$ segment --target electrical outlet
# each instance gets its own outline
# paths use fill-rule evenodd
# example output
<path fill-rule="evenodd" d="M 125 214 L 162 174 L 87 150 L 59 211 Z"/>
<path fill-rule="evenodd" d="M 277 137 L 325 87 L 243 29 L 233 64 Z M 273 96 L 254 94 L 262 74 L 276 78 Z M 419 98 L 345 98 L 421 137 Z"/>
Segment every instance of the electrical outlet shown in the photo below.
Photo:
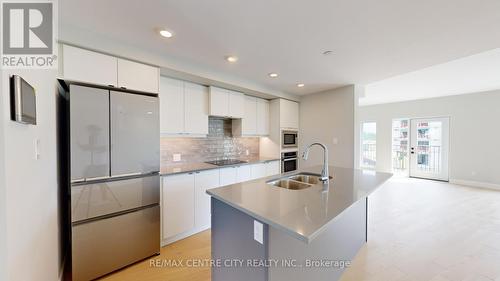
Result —
<path fill-rule="evenodd" d="M 248 149 L 247 148 L 245 152 L 246 156 L 249 156 L 250 153 Z"/>
<path fill-rule="evenodd" d="M 254 221 L 254 240 L 260 243 L 260 244 L 264 244 L 263 235 L 264 235 L 263 230 L 263 224 L 255 220 Z"/>
<path fill-rule="evenodd" d="M 177 154 L 173 154 L 173 162 L 177 162 L 181 161 L 181 154 L 179 153 Z"/>
<path fill-rule="evenodd" d="M 338 139 L 339 138 L 335 137 L 333 139 L 333 144 L 336 145 L 338 144 Z"/>

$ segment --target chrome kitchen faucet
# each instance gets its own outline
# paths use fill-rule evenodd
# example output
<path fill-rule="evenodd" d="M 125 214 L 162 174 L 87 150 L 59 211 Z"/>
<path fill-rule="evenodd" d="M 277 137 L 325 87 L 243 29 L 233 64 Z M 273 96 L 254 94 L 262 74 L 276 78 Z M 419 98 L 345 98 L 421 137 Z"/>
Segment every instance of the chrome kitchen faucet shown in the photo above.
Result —
<path fill-rule="evenodd" d="M 310 148 L 315 145 L 317 145 L 323 148 L 324 152 L 324 157 L 323 168 L 321 174 L 320 180 L 326 183 L 327 182 L 329 181 L 328 159 L 328 148 L 324 144 L 317 142 L 307 145 L 303 153 L 302 158 L 305 160 L 307 160 Z"/>

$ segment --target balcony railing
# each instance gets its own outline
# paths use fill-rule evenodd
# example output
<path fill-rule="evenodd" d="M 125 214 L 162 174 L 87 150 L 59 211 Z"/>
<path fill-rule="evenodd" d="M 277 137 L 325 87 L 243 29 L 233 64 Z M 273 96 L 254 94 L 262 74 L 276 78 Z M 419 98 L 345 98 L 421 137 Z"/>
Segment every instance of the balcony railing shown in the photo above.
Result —
<path fill-rule="evenodd" d="M 393 150 L 392 148 L 393 154 L 393 160 L 392 158 L 393 166 L 393 170 L 397 171 L 398 170 L 405 170 L 407 169 L 408 161 L 408 146 L 406 145 L 393 145 Z"/>
<path fill-rule="evenodd" d="M 417 146 L 416 150 L 417 162 L 418 170 L 429 173 L 439 173 L 441 169 L 441 146 Z"/>
<path fill-rule="evenodd" d="M 362 166 L 367 167 L 375 167 L 376 163 L 376 144 L 372 143 L 368 143 L 370 144 L 362 144 Z"/>

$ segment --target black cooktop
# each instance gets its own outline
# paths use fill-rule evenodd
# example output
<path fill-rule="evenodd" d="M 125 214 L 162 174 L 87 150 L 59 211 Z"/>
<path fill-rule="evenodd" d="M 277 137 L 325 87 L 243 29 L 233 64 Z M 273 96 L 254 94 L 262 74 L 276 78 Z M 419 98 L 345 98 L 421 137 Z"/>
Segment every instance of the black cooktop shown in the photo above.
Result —
<path fill-rule="evenodd" d="M 223 160 L 208 161 L 204 163 L 206 163 L 215 165 L 220 166 L 234 165 L 237 164 L 247 163 L 247 161 L 237 160 L 239 159 L 221 159 Z"/>

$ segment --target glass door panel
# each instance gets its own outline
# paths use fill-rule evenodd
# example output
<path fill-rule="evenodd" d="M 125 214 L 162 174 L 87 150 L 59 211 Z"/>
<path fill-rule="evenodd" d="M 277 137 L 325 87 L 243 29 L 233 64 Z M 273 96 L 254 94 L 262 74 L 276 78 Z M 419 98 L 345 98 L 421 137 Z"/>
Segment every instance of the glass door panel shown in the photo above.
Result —
<path fill-rule="evenodd" d="M 424 119 L 411 119 L 410 150 L 410 176 L 415 177 L 448 181 L 448 157 L 449 135 L 449 118 L 426 118 Z"/>

